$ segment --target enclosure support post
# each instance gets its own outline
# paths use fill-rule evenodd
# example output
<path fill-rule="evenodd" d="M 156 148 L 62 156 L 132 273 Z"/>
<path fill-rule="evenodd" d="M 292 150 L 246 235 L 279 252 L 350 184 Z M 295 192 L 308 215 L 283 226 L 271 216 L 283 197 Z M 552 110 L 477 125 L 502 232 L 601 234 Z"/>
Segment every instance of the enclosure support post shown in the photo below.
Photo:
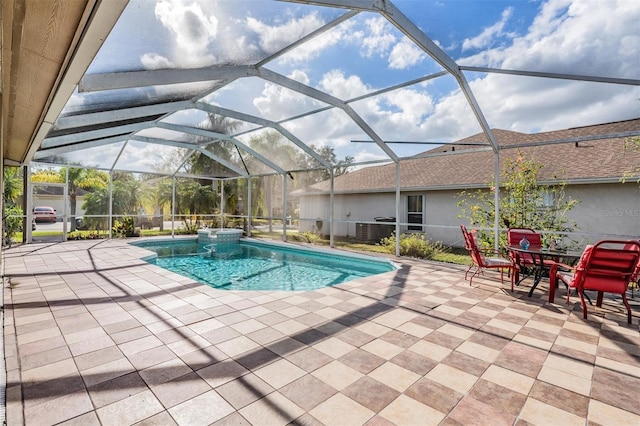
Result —
<path fill-rule="evenodd" d="M 109 214 L 107 227 L 108 225 L 108 234 L 110 239 L 114 236 L 112 235 L 113 221 L 113 172 L 111 169 L 109 172 L 109 203 L 108 214 Z"/>
<path fill-rule="evenodd" d="M 494 207 L 495 211 L 494 214 L 495 218 L 494 223 L 494 249 L 496 253 L 500 250 L 499 236 L 500 222 L 499 218 L 500 214 L 499 196 L 500 186 L 500 162 L 499 151 L 496 151 L 494 155 Z"/>
<path fill-rule="evenodd" d="M 335 248 L 334 239 L 334 225 L 333 227 L 334 219 L 334 172 L 333 167 L 329 168 L 330 180 L 330 200 L 329 223 L 330 245 L 331 248 Z"/>
<path fill-rule="evenodd" d="M 171 229 L 171 233 L 172 237 L 175 237 L 175 207 L 176 189 L 176 185 L 175 176 L 172 176 L 172 191 L 171 212 L 171 223 L 172 221 Z"/>
<path fill-rule="evenodd" d="M 23 233 L 23 243 L 32 243 L 32 230 L 31 223 L 33 215 L 31 210 L 27 207 L 31 205 L 28 200 L 29 196 L 23 198 L 22 207 L 25 214 L 23 225 L 23 228 L 26 232 Z M 23 166 L 22 169 L 23 172 L 22 181 L 23 194 L 27 194 L 27 190 L 31 191 L 29 184 L 28 186 L 30 169 L 28 166 Z M 0 180 L 4 178 L 4 169 L 3 172 L 0 176 Z M 2 205 L 2 212 L 4 212 L 4 204 Z M 4 196 L 1 201 L 4 203 Z M 4 183 L 2 183 L 2 187 L 4 188 Z M 2 231 L 4 234 L 4 229 Z"/>
<path fill-rule="evenodd" d="M 396 184 L 396 192 L 395 196 L 396 200 L 395 236 L 395 252 L 396 256 L 400 257 L 400 184 L 401 186 L 400 177 L 400 164 L 399 160 L 396 164 L 396 178 L 395 176 Z"/>
<path fill-rule="evenodd" d="M 33 240 L 33 237 L 31 228 L 30 223 L 33 217 L 33 186 L 31 180 L 31 167 L 26 165 L 25 169 L 23 179 L 26 184 L 23 187 L 25 190 L 24 194 L 26 195 L 25 200 L 24 206 L 27 217 L 27 224 L 29 225 L 26 229 L 28 230 L 26 243 L 31 244 Z M 3 203 L 3 211 L 4 213 L 4 205 Z M 4 203 L 4 196 L 2 198 Z M 4 234 L 4 228 L 3 231 L 3 236 Z"/>
<path fill-rule="evenodd" d="M 247 211 L 248 223 L 246 228 L 247 236 L 249 237 L 251 236 L 251 232 L 252 214 L 251 215 L 252 208 L 251 210 L 252 204 L 252 181 L 251 177 L 247 177 Z"/>
<path fill-rule="evenodd" d="M 62 238 L 62 242 L 67 241 L 68 223 L 68 215 L 69 213 L 67 208 L 69 201 L 68 195 L 69 175 L 69 169 L 68 165 L 65 169 L 65 184 L 63 190 L 63 223 Z"/>
<path fill-rule="evenodd" d="M 224 185 L 224 181 L 220 179 L 220 229 L 224 229 L 224 213 L 225 206 Z"/>
<path fill-rule="evenodd" d="M 282 174 L 282 217 L 283 241 L 285 242 L 287 241 L 286 228 L 287 206 L 287 174 Z"/>

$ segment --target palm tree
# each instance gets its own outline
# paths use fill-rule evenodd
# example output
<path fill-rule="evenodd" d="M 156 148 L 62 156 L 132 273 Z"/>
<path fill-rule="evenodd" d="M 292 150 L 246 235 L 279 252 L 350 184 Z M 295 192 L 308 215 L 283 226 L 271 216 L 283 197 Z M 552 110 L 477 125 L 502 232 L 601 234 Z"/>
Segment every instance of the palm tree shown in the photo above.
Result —
<path fill-rule="evenodd" d="M 79 189 L 91 189 L 106 188 L 108 181 L 108 174 L 96 170 L 81 168 L 69 168 L 67 173 L 67 168 L 61 168 L 59 173 L 63 180 L 68 177 L 67 183 L 68 193 L 70 203 L 71 223 L 71 231 L 76 230 L 76 223 L 77 197 Z"/>

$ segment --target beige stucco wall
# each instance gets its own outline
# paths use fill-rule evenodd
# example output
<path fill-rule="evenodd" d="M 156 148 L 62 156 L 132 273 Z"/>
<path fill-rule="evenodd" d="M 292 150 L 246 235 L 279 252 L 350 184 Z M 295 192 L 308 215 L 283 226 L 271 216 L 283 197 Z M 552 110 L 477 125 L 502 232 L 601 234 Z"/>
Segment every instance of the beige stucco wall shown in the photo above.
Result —
<path fill-rule="evenodd" d="M 607 238 L 640 238 L 640 186 L 634 182 L 624 184 L 618 183 L 604 184 L 574 185 L 567 187 L 566 197 L 576 198 L 580 201 L 568 215 L 568 219 L 576 221 L 579 228 L 573 238 L 582 245 Z M 425 209 L 426 231 L 429 238 L 434 241 L 439 241 L 446 245 L 463 246 L 459 225 L 467 221 L 458 217 L 460 213 L 457 203 L 459 190 L 446 191 L 412 192 L 403 192 L 401 196 L 400 221 L 406 221 L 406 195 L 420 193 L 425 196 Z M 375 193 L 370 194 L 336 195 L 334 199 L 335 224 L 334 229 L 336 236 L 355 236 L 355 222 L 372 221 L 378 216 L 395 216 L 395 193 Z M 302 197 L 300 204 L 301 218 L 323 218 L 322 233 L 328 234 L 329 196 Z M 315 220 L 300 220 L 300 230 L 318 232 L 315 228 Z"/>

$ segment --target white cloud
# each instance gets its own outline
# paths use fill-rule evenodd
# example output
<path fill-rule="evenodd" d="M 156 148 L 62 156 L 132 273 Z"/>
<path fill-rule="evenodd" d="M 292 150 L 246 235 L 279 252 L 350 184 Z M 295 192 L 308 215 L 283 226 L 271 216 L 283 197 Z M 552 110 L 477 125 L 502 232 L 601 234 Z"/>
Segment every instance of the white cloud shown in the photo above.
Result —
<path fill-rule="evenodd" d="M 376 18 L 367 19 L 365 22 L 368 29 L 368 35 L 362 39 L 362 45 L 361 52 L 366 57 L 370 57 L 377 54 L 381 56 L 385 55 L 396 41 L 396 37 L 391 32 L 391 26 L 385 18 L 381 17 L 374 17 Z"/>
<path fill-rule="evenodd" d="M 218 30 L 218 20 L 214 15 L 206 16 L 199 5 L 195 3 L 185 4 L 179 0 L 164 0 L 156 4 L 155 11 L 156 18 L 175 35 L 175 48 L 172 54 L 180 60 L 175 61 L 182 65 L 195 66 L 203 66 L 213 63 L 215 59 L 208 51 L 209 43 L 216 39 Z"/>
<path fill-rule="evenodd" d="M 393 69 L 405 69 L 415 65 L 423 61 L 426 56 L 425 52 L 418 48 L 413 42 L 406 38 L 404 38 L 401 42 L 396 44 L 393 48 L 389 56 L 389 67 Z"/>
<path fill-rule="evenodd" d="M 324 74 L 319 84 L 320 89 L 338 98 L 345 100 L 364 94 L 372 90 L 371 88 L 364 84 L 358 76 L 352 75 L 346 78 L 341 70 L 332 70 Z"/>
<path fill-rule="evenodd" d="M 577 2 L 566 0 L 550 0 L 544 4 L 526 34 L 513 40 L 512 45 L 491 49 L 458 62 L 465 64 L 510 69 L 566 73 L 638 79 L 640 75 L 638 60 L 640 56 L 640 33 L 637 28 L 640 21 L 640 8 L 637 2 L 622 0 L 602 2 L 598 0 L 585 0 Z M 543 78 L 521 77 L 490 74 L 470 81 L 470 85 L 490 126 L 524 132 L 546 131 L 638 117 L 640 88 L 635 87 L 598 83 L 589 83 Z M 463 110 L 468 108 L 466 99 L 459 90 L 439 101 L 434 113 L 425 124 L 429 129 L 465 137 L 478 131 L 476 120 L 469 121 L 470 113 L 462 114 Z"/>
<path fill-rule="evenodd" d="M 260 112 L 265 117 L 271 120 L 277 121 L 294 116 L 306 111 L 323 106 L 319 102 L 311 98 L 275 84 L 265 83 L 261 95 L 257 97 L 253 100 L 253 104 Z"/>
<path fill-rule="evenodd" d="M 169 59 L 161 55 L 154 53 L 148 53 L 141 56 L 140 60 L 145 69 L 151 70 L 156 69 L 163 69 L 172 68 L 174 65 Z"/>
<path fill-rule="evenodd" d="M 505 25 L 513 13 L 513 8 L 509 7 L 502 12 L 500 21 L 489 27 L 484 29 L 479 35 L 473 38 L 464 40 L 462 46 L 462 50 L 475 49 L 483 48 L 491 45 L 496 37 L 504 34 L 503 30 Z"/>
<path fill-rule="evenodd" d="M 259 35 L 259 43 L 261 48 L 268 53 L 274 53 L 306 35 L 323 25 L 324 21 L 319 17 L 317 13 L 312 13 L 297 19 L 293 19 L 281 25 L 275 26 L 271 26 L 257 20 L 257 19 L 250 17 L 246 19 L 246 24 L 248 28 Z"/>

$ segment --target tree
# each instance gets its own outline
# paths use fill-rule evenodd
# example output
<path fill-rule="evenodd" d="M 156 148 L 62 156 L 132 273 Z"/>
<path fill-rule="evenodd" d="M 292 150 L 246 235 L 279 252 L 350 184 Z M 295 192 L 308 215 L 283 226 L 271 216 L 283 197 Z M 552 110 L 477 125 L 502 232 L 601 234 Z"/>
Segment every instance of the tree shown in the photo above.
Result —
<path fill-rule="evenodd" d="M 16 204 L 17 199 L 22 193 L 22 175 L 20 169 L 16 167 L 4 167 L 3 174 L 3 219 L 3 227 L 4 235 L 7 241 L 12 241 L 17 231 L 23 230 L 23 223 L 25 223 L 23 217 L 24 213 L 22 207 Z"/>
<path fill-rule="evenodd" d="M 90 190 L 103 189 L 108 186 L 109 178 L 108 173 L 92 169 L 88 169 L 81 167 L 62 167 L 56 172 L 50 169 L 42 169 L 31 174 L 31 182 L 67 183 L 71 220 L 71 231 L 76 230 L 76 222 L 75 220 L 77 208 L 77 198 L 79 189 Z"/>
<path fill-rule="evenodd" d="M 577 204 L 578 200 L 565 197 L 565 182 L 561 182 L 555 185 L 539 185 L 538 180 L 538 173 L 544 166 L 536 161 L 527 159 L 519 152 L 515 159 L 506 159 L 502 176 L 503 195 L 499 198 L 500 216 L 500 225 L 506 227 L 525 227 L 552 232 L 544 234 L 545 242 L 559 240 L 565 233 L 577 228 L 576 223 L 567 219 L 566 214 Z M 493 233 L 488 230 L 494 227 L 495 209 L 494 196 L 496 188 L 490 185 L 490 190 L 463 191 L 457 196 L 461 200 L 457 203 L 461 210 L 459 217 L 468 219 L 471 225 L 479 228 L 478 238 L 484 247 L 493 247 Z M 500 241 L 503 246 L 506 241 Z"/>

